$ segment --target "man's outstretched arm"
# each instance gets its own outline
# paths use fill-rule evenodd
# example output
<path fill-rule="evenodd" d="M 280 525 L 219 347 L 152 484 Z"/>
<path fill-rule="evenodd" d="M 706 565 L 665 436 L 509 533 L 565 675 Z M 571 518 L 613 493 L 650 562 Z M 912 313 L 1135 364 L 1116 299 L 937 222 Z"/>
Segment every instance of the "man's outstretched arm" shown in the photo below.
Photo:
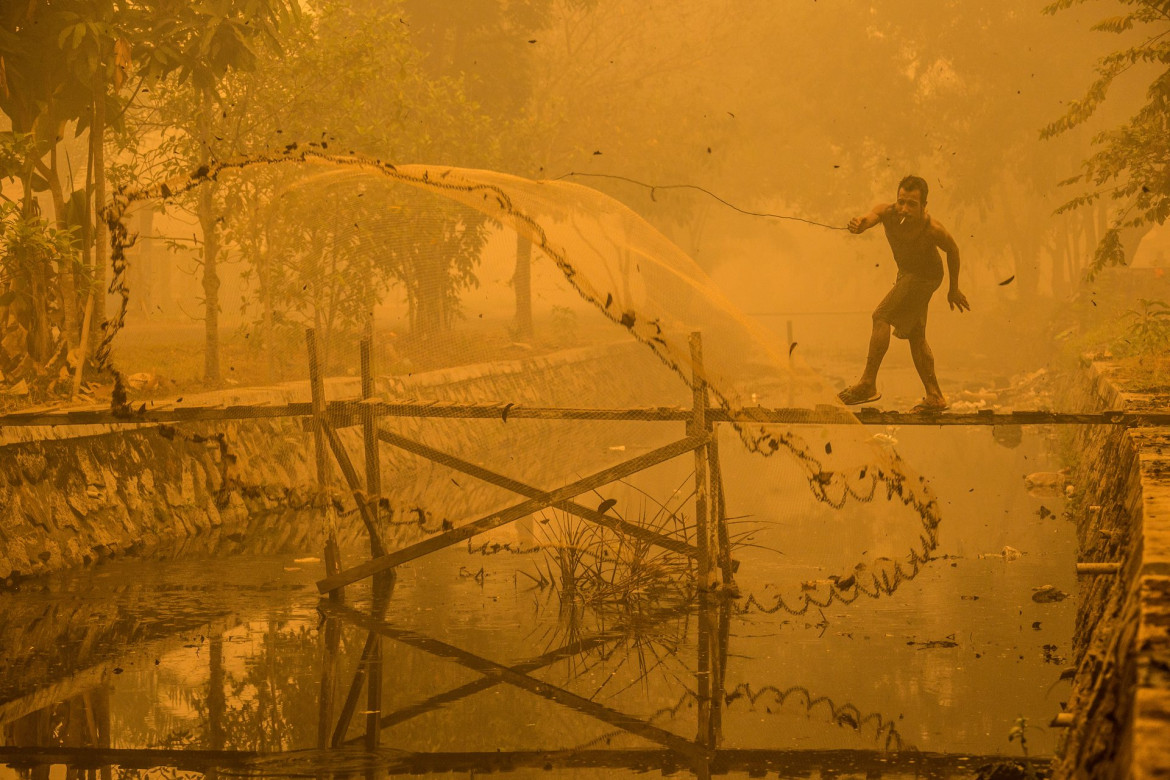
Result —
<path fill-rule="evenodd" d="M 890 204 L 878 204 L 868 214 L 851 219 L 848 225 L 849 231 L 855 234 L 859 234 L 881 223 L 882 214 L 890 208 Z"/>
<path fill-rule="evenodd" d="M 939 225 L 936 242 L 939 248 L 945 252 L 949 279 L 949 287 L 947 299 L 952 311 L 956 309 L 960 312 L 970 310 L 970 305 L 965 295 L 960 291 L 958 279 L 960 268 L 960 253 L 956 242 L 946 229 Z"/>

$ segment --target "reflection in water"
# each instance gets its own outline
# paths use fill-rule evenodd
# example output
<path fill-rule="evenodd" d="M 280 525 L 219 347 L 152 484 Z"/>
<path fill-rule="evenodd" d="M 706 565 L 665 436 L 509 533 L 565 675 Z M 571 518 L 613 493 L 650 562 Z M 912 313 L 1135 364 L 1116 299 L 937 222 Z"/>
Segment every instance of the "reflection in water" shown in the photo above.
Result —
<path fill-rule="evenodd" d="M 249 776 L 356 776 L 490 771 L 587 777 L 682 772 L 701 777 L 723 773 L 965 777 L 988 755 L 1019 749 L 1006 738 L 1018 716 L 1040 724 L 1058 708 L 1059 651 L 1071 629 L 1071 604 L 1039 605 L 1027 598 L 1035 585 L 1056 582 L 1072 548 L 1064 529 L 1017 493 L 1005 494 L 1002 527 L 991 523 L 995 491 L 959 483 L 941 491 L 955 501 L 940 556 L 892 598 L 839 604 L 815 617 L 767 614 L 700 593 L 681 598 L 608 600 L 602 607 L 536 587 L 528 576 L 549 552 L 473 558 L 456 549 L 399 569 L 398 577 L 349 588 L 344 603 L 318 599 L 313 586 L 322 564 L 302 561 L 313 546 L 262 547 L 260 554 L 187 553 L 160 560 L 115 561 L 0 595 L 0 764 L 0 777 L 92 776 Z M 822 577 L 807 568 L 785 569 L 745 550 L 741 577 L 748 588 Z M 1028 553 L 1016 561 L 984 555 L 1008 542 Z M 1051 733 L 1031 731 L 1030 747 L 1051 751 Z M 1019 458 L 1036 460 L 1036 449 L 1021 445 Z M 794 526 L 783 533 L 809 539 L 807 530 Z"/>
<path fill-rule="evenodd" d="M 795 700 L 810 717 L 819 707 L 827 725 L 858 730 L 872 723 L 886 750 L 904 748 L 891 722 L 879 714 L 864 715 L 850 703 L 838 705 L 803 688 L 743 685 L 724 691 L 731 618 L 730 602 L 699 594 L 693 604 L 661 614 L 658 621 L 678 627 L 696 626 L 694 672 L 674 704 L 640 719 L 574 691 L 571 679 L 556 683 L 534 676 L 537 671 L 593 656 L 599 662 L 615 660 L 617 649 L 631 640 L 625 626 L 587 636 L 517 663 L 501 664 L 419 632 L 394 626 L 385 616 L 394 588 L 393 576 L 376 581 L 366 610 L 323 600 L 319 606 L 325 620 L 318 632 L 268 622 L 240 675 L 233 670 L 222 632 L 206 640 L 206 683 L 184 700 L 205 728 L 202 742 L 181 729 L 151 748 L 111 747 L 110 685 L 101 685 L 5 724 L 3 757 L 25 777 L 48 777 L 49 764 L 65 763 L 72 772 L 100 770 L 106 778 L 112 768 L 152 770 L 163 768 L 227 776 L 348 776 L 481 770 L 588 768 L 673 771 L 687 768 L 700 778 L 729 771 L 871 771 L 875 768 L 931 772 L 961 766 L 962 756 L 866 752 L 722 749 L 722 712 L 741 703 L 771 712 Z M 380 747 L 382 732 L 498 686 L 509 686 L 594 719 L 608 729 L 586 743 L 551 750 L 420 752 Z M 386 658 L 382 651 L 386 639 L 478 673 L 478 679 L 392 711 L 384 710 Z M 313 644 L 322 652 L 318 695 L 313 698 L 302 674 Z M 288 715 L 314 704 L 318 715 L 315 747 L 304 747 L 306 721 Z M 644 686 L 659 685 L 659 664 L 640 666 L 635 675 Z M 120 740 L 150 739 L 119 722 Z M 642 744 L 611 748 L 623 737 L 639 739 Z M 693 739 L 678 732 L 687 719 L 692 721 Z M 355 718 L 365 692 L 365 718 Z"/>
<path fill-rule="evenodd" d="M 762 682 L 726 685 L 734 613 L 730 602 L 699 593 L 693 602 L 595 631 L 581 630 L 580 614 L 543 636 L 573 638 L 532 657 L 502 663 L 402 624 L 417 622 L 391 612 L 395 579 L 382 578 L 354 606 L 324 600 L 314 606 L 320 625 L 307 621 L 308 591 L 273 591 L 301 596 L 303 604 L 268 605 L 275 615 L 184 642 L 188 664 L 153 662 L 129 686 L 135 696 L 121 696 L 126 669 L 108 666 L 91 678 L 77 674 L 70 680 L 85 689 L 53 704 L 6 720 L 0 754 L 23 777 L 47 777 L 50 763 L 110 775 L 110 768 L 153 770 L 163 768 L 215 775 L 278 776 L 374 776 L 397 773 L 539 769 L 661 771 L 689 770 L 699 777 L 731 771 L 922 773 L 946 776 L 969 765 L 969 757 L 909 750 L 891 717 L 832 700 L 801 686 L 784 687 Z M 594 734 L 585 741 L 576 738 L 587 730 L 559 719 L 531 730 L 530 741 L 550 740 L 546 749 L 422 750 L 412 743 L 432 725 L 418 722 L 501 688 L 553 703 L 595 722 Z M 852 731 L 873 745 L 868 749 L 725 748 L 724 715 L 739 710 L 780 718 L 798 716 L 829 729 Z M 509 720 L 459 721 L 500 742 L 527 717 L 521 709 Z M 424 675 L 420 655 L 475 674 L 472 679 L 447 687 L 452 675 Z M 630 701 L 650 702 L 669 695 L 672 703 L 637 715 Z"/>
<path fill-rule="evenodd" d="M 826 722 L 861 733 L 865 729 L 872 727 L 874 731 L 873 741 L 885 750 L 902 750 L 908 747 L 903 741 L 893 721 L 889 720 L 879 713 L 862 714 L 852 703 L 836 704 L 827 697 L 815 695 L 803 686 L 793 686 L 782 690 L 775 686 L 765 685 L 753 690 L 752 685 L 742 684 L 725 695 L 726 706 L 730 707 L 739 700 L 746 700 L 755 711 L 762 709 L 769 714 L 791 702 L 804 710 L 809 717 L 814 716 L 814 710 L 820 710 L 819 714 Z"/>

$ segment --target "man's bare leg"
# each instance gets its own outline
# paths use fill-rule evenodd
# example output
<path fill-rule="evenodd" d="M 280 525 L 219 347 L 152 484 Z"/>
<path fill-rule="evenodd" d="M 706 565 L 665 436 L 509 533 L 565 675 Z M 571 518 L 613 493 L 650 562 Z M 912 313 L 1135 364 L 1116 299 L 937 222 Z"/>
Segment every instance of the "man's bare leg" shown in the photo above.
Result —
<path fill-rule="evenodd" d="M 877 394 L 876 382 L 879 369 L 890 344 L 891 332 L 890 324 L 882 320 L 874 319 L 865 369 L 859 381 L 841 394 L 843 400 L 848 396 L 860 398 L 870 398 Z"/>
<path fill-rule="evenodd" d="M 921 332 L 910 337 L 909 344 L 914 364 L 924 386 L 927 403 L 942 406 L 947 403 L 937 379 L 933 354 L 925 338 L 925 333 Z"/>

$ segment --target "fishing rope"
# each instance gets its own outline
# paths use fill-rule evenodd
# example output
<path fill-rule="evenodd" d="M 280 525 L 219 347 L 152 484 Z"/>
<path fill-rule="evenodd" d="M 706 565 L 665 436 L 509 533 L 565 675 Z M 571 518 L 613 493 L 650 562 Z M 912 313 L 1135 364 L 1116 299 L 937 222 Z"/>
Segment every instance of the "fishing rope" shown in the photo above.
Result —
<path fill-rule="evenodd" d="M 745 209 L 730 202 L 713 192 L 701 186 L 690 184 L 651 184 L 628 177 L 614 174 L 577 172 L 568 172 L 553 180 L 563 180 L 569 177 L 583 177 L 604 178 L 618 180 L 637 185 L 649 190 L 651 199 L 656 202 L 655 194 L 656 190 L 667 190 L 684 189 L 697 191 L 705 194 L 713 199 L 737 212 L 749 216 L 769 218 L 783 220 L 796 221 L 833 230 L 848 230 L 848 228 L 824 223 L 794 216 L 765 212 L 758 212 Z"/>

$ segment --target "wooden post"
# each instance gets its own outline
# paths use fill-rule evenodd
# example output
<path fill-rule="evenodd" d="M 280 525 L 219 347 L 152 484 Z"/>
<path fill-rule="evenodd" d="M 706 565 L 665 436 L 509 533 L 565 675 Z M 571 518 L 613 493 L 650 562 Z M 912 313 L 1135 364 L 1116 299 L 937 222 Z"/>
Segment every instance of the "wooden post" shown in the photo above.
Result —
<path fill-rule="evenodd" d="M 336 748 L 343 744 L 364 687 L 378 638 L 374 632 L 368 632 L 366 641 L 340 713 L 338 720 L 333 730 L 330 746 Z"/>
<path fill-rule="evenodd" d="M 309 366 L 312 416 L 314 435 L 316 465 L 318 484 L 325 498 L 325 516 L 326 536 L 325 559 L 327 577 L 336 574 L 341 570 L 340 553 L 337 538 L 337 531 L 331 493 L 332 477 L 328 459 L 327 445 L 324 428 L 325 422 L 325 392 L 318 357 L 315 329 L 309 327 L 305 332 Z M 344 599 L 344 591 L 339 589 L 330 592 L 330 597 L 339 600 Z"/>
<path fill-rule="evenodd" d="M 384 554 L 376 521 L 376 504 L 371 505 L 368 490 L 365 490 L 344 446 L 329 420 L 329 406 L 325 399 L 324 387 L 318 364 L 314 331 L 310 329 L 306 333 L 309 347 L 312 402 L 311 409 L 315 425 L 319 476 L 323 473 L 329 481 L 331 477 L 327 451 L 322 455 L 323 443 L 331 450 L 350 490 L 368 533 L 373 558 Z M 340 555 L 335 542 L 335 519 L 331 502 L 326 509 L 330 521 L 329 528 L 333 544 L 327 541 L 326 560 L 328 570 L 330 557 L 329 547 L 334 547 L 333 556 L 340 570 Z M 374 418 L 367 403 L 362 409 L 361 418 L 372 427 Z M 363 389 L 366 384 L 363 376 Z"/>
<path fill-rule="evenodd" d="M 713 669 L 712 680 L 713 700 L 712 704 L 711 751 L 717 751 L 722 738 L 722 715 L 725 702 L 725 690 L 730 628 L 730 603 L 728 599 L 720 599 L 718 606 L 718 626 L 712 651 L 712 663 Z"/>
<path fill-rule="evenodd" d="M 731 601 L 721 597 L 715 606 L 716 611 L 712 618 L 713 624 L 711 638 L 711 669 L 712 710 L 709 737 L 709 746 L 712 754 L 717 753 L 723 738 L 722 729 L 723 708 L 726 702 L 725 693 L 730 624 Z"/>
<path fill-rule="evenodd" d="M 374 751 L 379 747 L 382 727 L 383 691 L 383 678 L 384 664 L 382 646 L 382 635 L 372 631 L 375 641 L 370 659 L 367 686 L 367 705 L 364 743 L 367 751 Z M 371 614 L 384 621 L 396 580 L 392 572 L 387 574 L 375 575 L 372 579 L 373 597 L 371 607 Z"/>
<path fill-rule="evenodd" d="M 712 741 L 712 721 L 713 675 L 711 651 L 713 645 L 710 606 L 711 595 L 702 589 L 698 594 L 698 634 L 696 684 L 697 706 L 697 728 L 695 743 L 703 749 L 693 767 L 697 780 L 708 780 L 710 776 L 710 757 L 715 746 Z"/>
<path fill-rule="evenodd" d="M 330 746 L 331 727 L 335 705 L 335 686 L 337 659 L 341 638 L 341 629 L 340 622 L 336 617 L 326 616 L 322 634 L 322 668 L 319 697 L 318 748 L 325 749 Z"/>
<path fill-rule="evenodd" d="M 707 445 L 695 450 L 695 493 L 696 545 L 698 552 L 698 587 L 705 590 L 710 587 L 710 536 L 708 520 Z M 690 334 L 689 341 L 692 363 L 693 406 L 691 419 L 688 423 L 687 434 L 692 437 L 705 436 L 708 430 L 707 413 L 708 396 L 703 369 L 701 333 L 695 332 Z"/>
<path fill-rule="evenodd" d="M 366 493 L 372 517 L 378 518 L 381 491 L 379 445 L 377 437 L 376 417 L 372 409 L 367 406 L 364 410 L 363 421 L 366 473 Z M 370 337 L 362 339 L 360 346 L 362 398 L 368 401 L 375 398 L 375 387 L 372 342 Z M 374 548 L 375 540 L 371 538 L 371 549 L 374 556 L 382 554 L 383 550 Z"/>
<path fill-rule="evenodd" d="M 718 564 L 721 570 L 721 578 L 723 587 L 726 592 L 733 595 L 738 594 L 738 589 L 734 579 L 734 565 L 731 558 L 731 546 L 727 518 L 724 487 L 721 474 L 717 434 L 714 428 L 714 424 L 709 421 L 708 426 L 711 433 L 711 440 L 708 446 L 708 464 L 710 473 L 711 495 L 711 511 L 715 520 Z"/>
<path fill-rule="evenodd" d="M 345 737 L 357 708 L 363 686 L 367 688 L 367 702 L 365 739 L 368 749 L 375 749 L 379 740 L 382 676 L 381 635 L 374 631 L 368 631 L 366 641 L 330 742 L 332 748 L 338 748 L 345 744 Z M 373 615 L 378 619 L 384 619 L 395 580 L 394 572 L 384 573 L 375 576 L 373 584 L 374 598 L 371 607 Z"/>
<path fill-rule="evenodd" d="M 320 428 L 350 489 L 358 511 L 367 529 L 373 554 L 376 558 L 384 552 L 377 527 L 375 514 L 368 502 L 368 497 L 362 486 L 360 479 L 338 434 L 327 422 L 322 422 Z"/>
<path fill-rule="evenodd" d="M 365 746 L 368 751 L 374 751 L 379 747 L 381 734 L 381 722 L 383 695 L 383 666 L 382 639 L 380 635 L 375 635 L 375 643 L 371 657 L 367 685 L 367 703 L 365 739 Z"/>

